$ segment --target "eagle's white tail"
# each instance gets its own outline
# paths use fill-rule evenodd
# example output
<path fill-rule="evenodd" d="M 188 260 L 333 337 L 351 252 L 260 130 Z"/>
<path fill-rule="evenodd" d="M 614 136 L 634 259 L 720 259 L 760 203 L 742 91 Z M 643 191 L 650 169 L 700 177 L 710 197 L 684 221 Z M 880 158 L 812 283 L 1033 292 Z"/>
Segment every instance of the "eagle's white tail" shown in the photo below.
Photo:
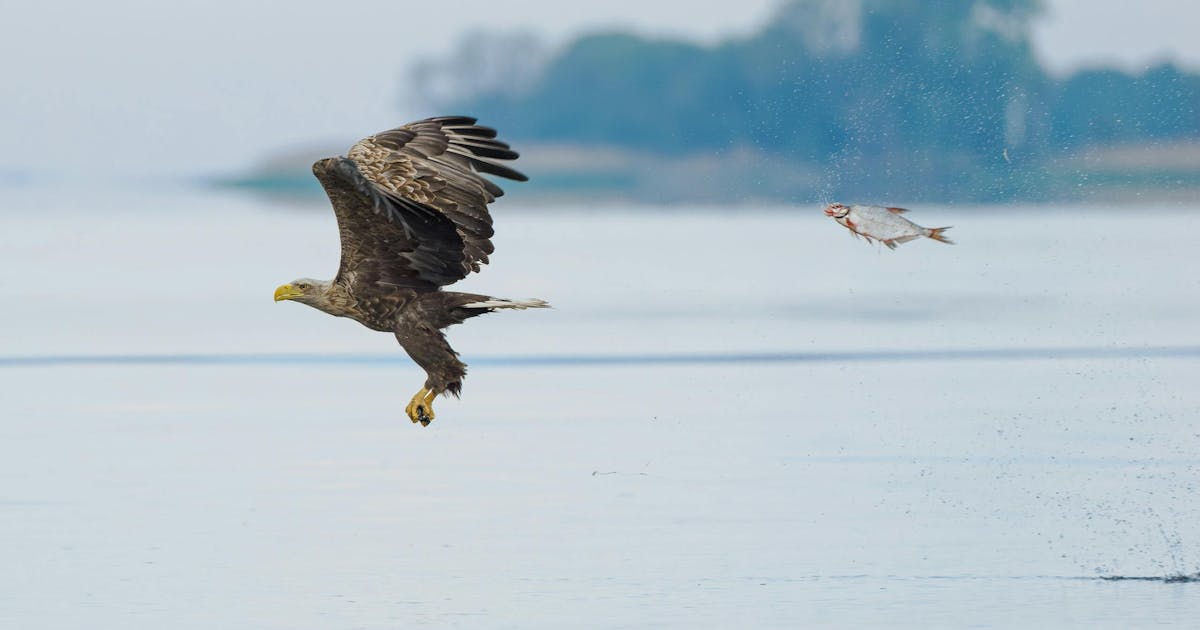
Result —
<path fill-rule="evenodd" d="M 490 310 L 505 309 L 550 308 L 549 302 L 539 299 L 515 300 L 496 298 L 492 298 L 485 301 L 476 302 L 465 304 L 462 307 L 469 308 L 486 308 Z"/>

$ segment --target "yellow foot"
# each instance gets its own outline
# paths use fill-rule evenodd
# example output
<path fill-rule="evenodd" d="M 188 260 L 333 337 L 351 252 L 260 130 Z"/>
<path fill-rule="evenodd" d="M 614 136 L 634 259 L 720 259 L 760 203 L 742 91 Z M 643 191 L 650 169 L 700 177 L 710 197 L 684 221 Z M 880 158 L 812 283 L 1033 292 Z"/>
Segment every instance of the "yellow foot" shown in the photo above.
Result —
<path fill-rule="evenodd" d="M 432 405 L 432 401 L 436 396 L 436 392 L 423 388 L 414 395 L 410 402 L 406 407 L 406 413 L 413 423 L 421 423 L 424 427 L 434 420 L 435 416 Z"/>

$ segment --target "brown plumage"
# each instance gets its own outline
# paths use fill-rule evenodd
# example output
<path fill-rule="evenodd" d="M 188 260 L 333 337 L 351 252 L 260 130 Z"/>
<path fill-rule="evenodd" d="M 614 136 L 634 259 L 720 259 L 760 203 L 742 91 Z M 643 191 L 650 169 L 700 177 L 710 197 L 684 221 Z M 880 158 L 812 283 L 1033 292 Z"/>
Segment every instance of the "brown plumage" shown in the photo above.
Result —
<path fill-rule="evenodd" d="M 510 300 L 441 290 L 484 265 L 494 250 L 491 239 L 494 233 L 487 206 L 504 192 L 480 172 L 523 182 L 526 176 L 494 160 L 515 160 L 519 155 L 496 138 L 496 132 L 467 117 L 437 117 L 415 122 L 365 138 L 352 146 L 347 156 L 318 160 L 312 170 L 326 191 L 336 214 L 341 241 L 341 263 L 333 281 L 300 279 L 276 289 L 275 300 L 295 300 L 334 315 L 353 319 L 374 330 L 391 332 L 414 361 L 427 372 L 427 381 L 405 409 L 411 420 L 427 425 L 433 418 L 432 399 L 441 393 L 459 394 L 466 369 L 441 332 L 446 327 L 494 310 L 547 307 L 543 300 Z"/>

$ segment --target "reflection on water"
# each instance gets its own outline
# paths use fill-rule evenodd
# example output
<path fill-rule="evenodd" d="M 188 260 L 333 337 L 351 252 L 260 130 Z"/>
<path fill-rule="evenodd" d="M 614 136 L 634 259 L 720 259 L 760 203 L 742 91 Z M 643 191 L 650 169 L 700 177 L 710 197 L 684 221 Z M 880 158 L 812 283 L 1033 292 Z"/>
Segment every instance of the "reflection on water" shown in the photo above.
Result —
<path fill-rule="evenodd" d="M 549 366 L 557 367 L 790 363 L 926 362 L 937 361 L 985 361 L 1014 360 L 1200 358 L 1200 346 L 1177 346 L 1173 347 L 1137 347 L 995 348 L 938 350 L 750 353 L 502 356 L 469 357 L 469 364 L 494 367 Z M 263 354 L 81 355 L 42 356 L 0 356 L 0 367 L 183 365 L 195 366 L 250 365 L 385 365 L 408 364 L 411 360 L 401 355 L 268 353 Z"/>
<path fill-rule="evenodd" d="M 956 224 L 960 245 L 874 250 L 848 240 L 818 209 L 650 212 L 549 209 L 520 214 L 507 196 L 498 210 L 494 263 L 461 288 L 499 296 L 548 298 L 555 310 L 488 316 L 451 329 L 450 340 L 472 367 L 462 399 L 440 402 L 438 420 L 426 430 L 409 424 L 401 409 L 424 379 L 389 336 L 270 298 L 280 281 L 337 269 L 336 230 L 328 213 L 286 214 L 230 197 L 127 195 L 119 200 L 91 194 L 87 209 L 53 205 L 70 196 L 13 197 L 0 203 L 0 330 L 0 539 L 10 541 L 0 576 L 0 627 L 160 627 L 313 627 L 452 625 L 468 614 L 487 627 L 872 627 L 876 626 L 1131 627 L 1153 621 L 1186 626 L 1200 616 L 1200 598 L 1190 597 L 1200 551 L 1198 392 L 1200 276 L 1188 275 L 1200 213 L 926 208 L 921 215 Z"/>

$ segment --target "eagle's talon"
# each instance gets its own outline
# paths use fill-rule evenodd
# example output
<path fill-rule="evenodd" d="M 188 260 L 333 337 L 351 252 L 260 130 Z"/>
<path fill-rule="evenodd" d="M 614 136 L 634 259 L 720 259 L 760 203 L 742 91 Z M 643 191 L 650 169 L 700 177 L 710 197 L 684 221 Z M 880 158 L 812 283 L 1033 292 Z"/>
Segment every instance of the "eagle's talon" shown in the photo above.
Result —
<path fill-rule="evenodd" d="M 432 400 L 436 395 L 433 391 L 423 388 L 416 393 L 406 407 L 405 411 L 407 415 L 414 424 L 419 423 L 423 426 L 427 426 L 434 420 L 435 416 L 432 406 Z"/>

